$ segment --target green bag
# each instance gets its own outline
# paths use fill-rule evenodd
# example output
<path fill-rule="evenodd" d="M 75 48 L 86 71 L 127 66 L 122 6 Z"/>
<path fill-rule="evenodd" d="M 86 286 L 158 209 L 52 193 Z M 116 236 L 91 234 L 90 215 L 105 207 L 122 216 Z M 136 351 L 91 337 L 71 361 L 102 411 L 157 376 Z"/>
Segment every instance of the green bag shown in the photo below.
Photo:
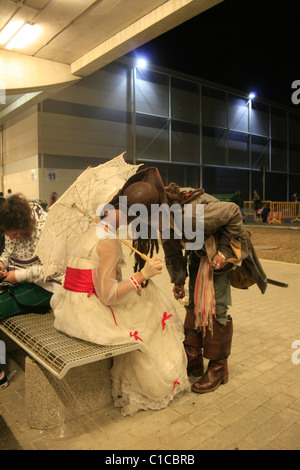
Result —
<path fill-rule="evenodd" d="M 9 316 L 27 313 L 39 313 L 41 314 L 46 313 L 51 309 L 50 304 L 50 300 L 53 294 L 54 293 L 48 291 L 37 285 L 32 283 L 24 282 L 17 284 L 13 284 L 2 282 L 0 285 L 0 320 Z"/>

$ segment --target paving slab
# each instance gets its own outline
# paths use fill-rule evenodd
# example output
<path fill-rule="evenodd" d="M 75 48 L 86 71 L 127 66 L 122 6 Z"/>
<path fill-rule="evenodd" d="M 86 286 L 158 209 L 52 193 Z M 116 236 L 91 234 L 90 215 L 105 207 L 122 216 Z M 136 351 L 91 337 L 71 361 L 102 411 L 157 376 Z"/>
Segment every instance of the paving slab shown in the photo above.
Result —
<path fill-rule="evenodd" d="M 117 451 L 168 450 L 196 453 L 201 450 L 299 450 L 300 444 L 300 265 L 262 260 L 262 264 L 269 278 L 288 283 L 288 289 L 270 285 L 263 296 L 255 285 L 247 290 L 232 289 L 233 304 L 230 310 L 234 326 L 232 352 L 229 361 L 229 382 L 210 394 L 200 395 L 189 393 L 174 400 L 166 409 L 158 411 L 143 411 L 132 417 L 121 417 L 120 410 L 111 405 L 87 415 L 44 431 L 29 428 L 25 416 L 25 399 L 24 366 L 14 353 L 8 353 L 7 373 L 15 372 L 8 388 L 0 392 L 0 450 L 101 450 L 108 455 Z M 185 309 L 173 299 L 172 287 L 166 271 L 155 280 L 171 299 L 183 320 Z M 132 257 L 127 256 L 128 265 L 124 274 L 130 273 L 133 265 Z"/>

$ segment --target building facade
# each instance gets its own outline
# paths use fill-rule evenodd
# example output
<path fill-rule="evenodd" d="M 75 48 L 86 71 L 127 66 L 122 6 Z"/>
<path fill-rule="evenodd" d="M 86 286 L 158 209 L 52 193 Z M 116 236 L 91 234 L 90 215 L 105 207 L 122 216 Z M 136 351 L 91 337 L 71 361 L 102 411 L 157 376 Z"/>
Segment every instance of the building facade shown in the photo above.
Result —
<path fill-rule="evenodd" d="M 140 69 L 129 57 L 124 57 L 63 90 L 6 122 L 1 129 L 1 164 L 3 192 L 10 188 L 13 192 L 21 191 L 29 198 L 47 200 L 54 191 L 60 196 L 85 168 L 98 165 L 125 151 L 127 161 L 157 167 L 166 185 L 173 180 L 181 186 L 202 187 L 211 194 L 242 192 L 243 200 L 251 200 L 255 188 L 264 200 L 283 201 L 291 200 L 292 193 L 300 191 L 300 113 L 295 105 L 288 108 L 256 98 L 250 99 L 242 93 L 194 77 L 155 67 Z"/>

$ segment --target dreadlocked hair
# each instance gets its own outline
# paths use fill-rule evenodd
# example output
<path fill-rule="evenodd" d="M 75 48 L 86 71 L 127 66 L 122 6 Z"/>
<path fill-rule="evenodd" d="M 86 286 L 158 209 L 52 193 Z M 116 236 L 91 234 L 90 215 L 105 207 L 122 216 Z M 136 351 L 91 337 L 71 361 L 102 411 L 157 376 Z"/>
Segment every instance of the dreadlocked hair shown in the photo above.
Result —
<path fill-rule="evenodd" d="M 139 251 L 139 252 L 149 256 L 151 258 L 153 257 L 154 249 L 156 250 L 156 254 L 157 252 L 158 254 L 159 248 L 158 240 L 149 238 L 150 239 L 144 239 L 138 238 L 138 239 L 132 241 L 132 246 Z M 134 272 L 137 272 L 141 270 L 144 266 L 146 262 L 138 253 L 134 252 L 135 259 Z M 141 288 L 147 287 L 148 283 L 148 279 L 141 284 Z"/>
<path fill-rule="evenodd" d="M 173 205 L 171 204 L 177 203 L 181 205 L 183 205 L 192 201 L 201 195 L 204 194 L 205 191 L 201 188 L 189 191 L 181 191 L 179 186 L 176 183 L 172 182 L 165 188 L 168 201 L 168 205 Z"/>

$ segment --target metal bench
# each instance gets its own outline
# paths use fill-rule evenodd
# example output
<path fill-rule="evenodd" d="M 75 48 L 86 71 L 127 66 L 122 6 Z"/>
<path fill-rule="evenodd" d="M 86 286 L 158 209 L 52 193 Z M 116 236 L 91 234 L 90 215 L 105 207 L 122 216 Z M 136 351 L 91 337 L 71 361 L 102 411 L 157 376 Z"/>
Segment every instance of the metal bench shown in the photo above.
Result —
<path fill-rule="evenodd" d="M 60 332 L 53 327 L 54 317 L 52 312 L 42 315 L 34 314 L 18 315 L 10 317 L 0 321 L 0 329 L 24 350 L 35 360 L 53 374 L 57 378 L 62 379 L 70 369 L 75 367 L 105 359 L 121 354 L 136 350 L 146 352 L 146 348 L 140 343 L 128 343 L 108 346 L 98 345 L 74 338 Z"/>
<path fill-rule="evenodd" d="M 55 329 L 53 325 L 55 315 L 51 312 L 43 315 L 36 314 L 16 315 L 0 321 L 0 331 L 26 352 L 25 367 L 25 413 L 29 427 L 37 429 L 45 429 L 63 424 L 68 420 L 72 420 L 112 405 L 111 384 L 111 377 L 110 372 L 112 364 L 111 357 L 138 350 L 141 354 L 147 352 L 145 347 L 139 342 L 116 345 L 104 346 L 94 344 L 71 337 Z"/>

